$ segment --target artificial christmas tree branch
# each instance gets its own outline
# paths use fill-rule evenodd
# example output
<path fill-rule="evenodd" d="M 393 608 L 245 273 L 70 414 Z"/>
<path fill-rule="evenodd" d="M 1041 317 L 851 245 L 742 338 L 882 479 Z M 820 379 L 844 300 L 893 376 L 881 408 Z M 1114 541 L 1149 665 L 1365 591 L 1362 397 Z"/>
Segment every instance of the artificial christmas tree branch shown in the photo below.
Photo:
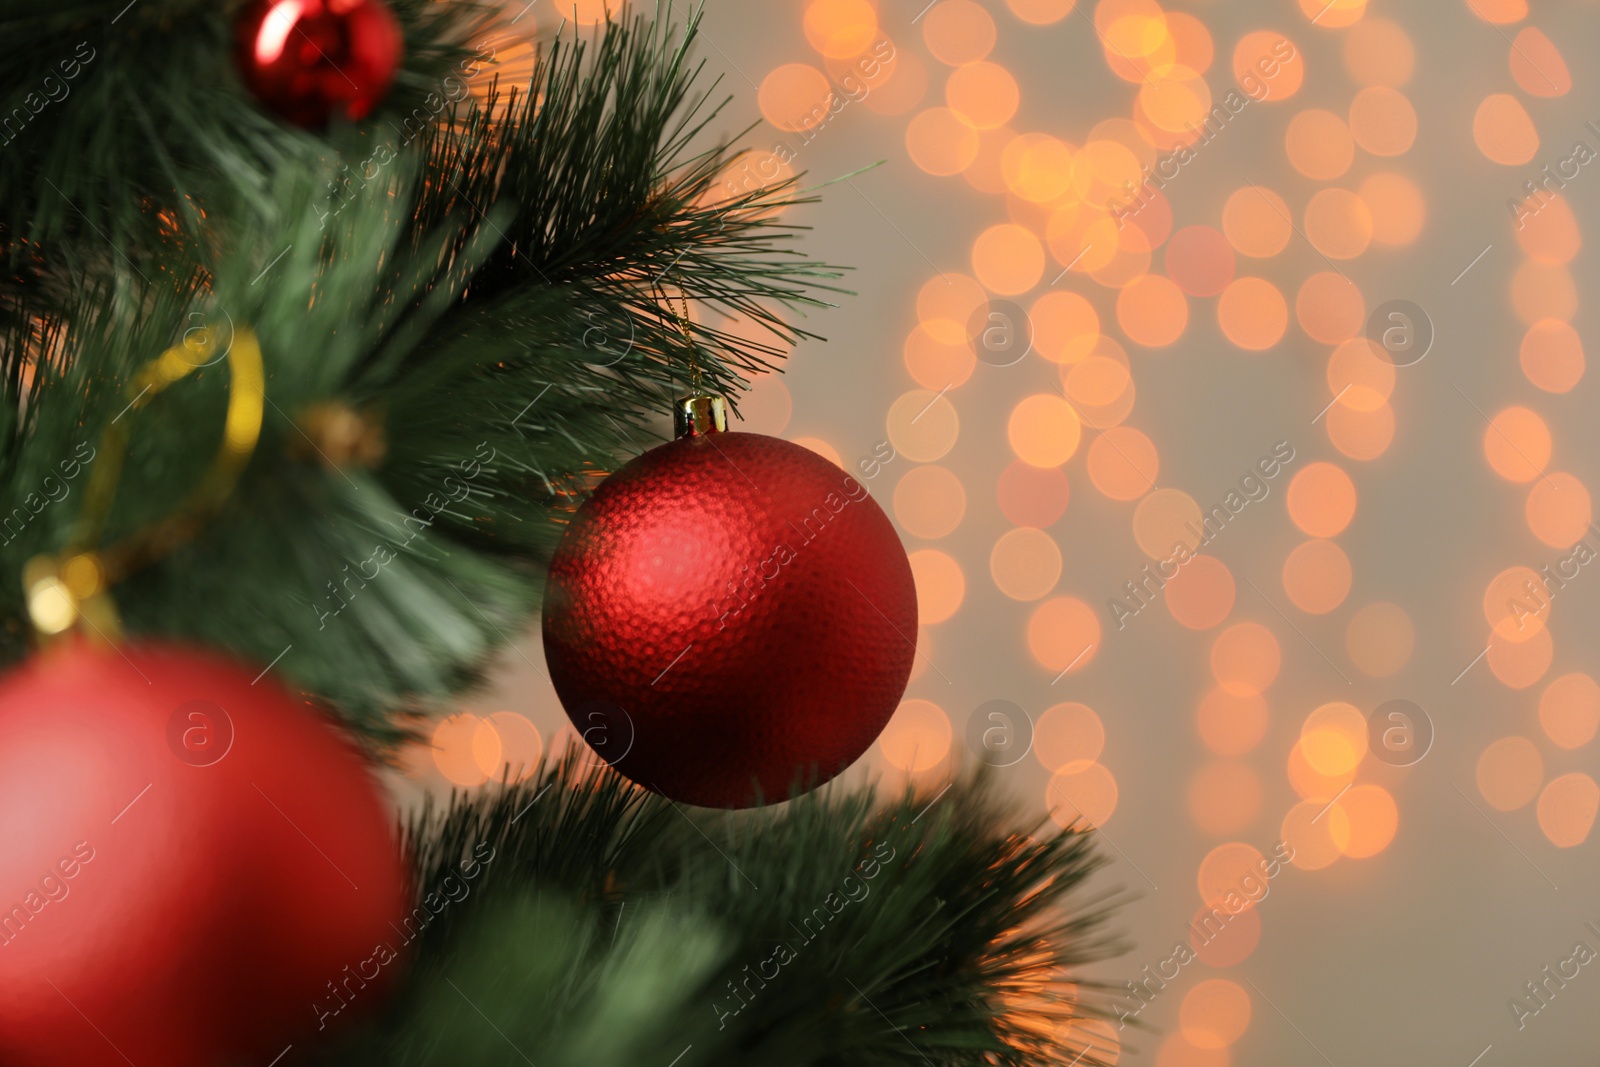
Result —
<path fill-rule="evenodd" d="M 321 136 L 289 127 L 264 113 L 241 88 L 233 63 L 233 20 L 241 5 L 203 0 L 70 0 L 50 6 L 3 0 L 0 9 L 0 207 L 0 248 L 16 259 L 27 249 L 39 250 L 46 274 L 91 268 L 119 256 L 139 263 L 153 249 L 179 238 L 208 247 L 213 204 L 220 196 L 259 207 L 259 221 L 271 222 L 271 177 L 288 169 L 308 169 L 337 158 L 363 160 L 371 128 L 343 126 Z M 406 32 L 406 58 L 381 119 L 428 112 L 428 95 L 477 51 L 474 44 L 496 25 L 496 8 L 472 1 L 394 0 L 393 11 Z"/>
<path fill-rule="evenodd" d="M 155 354 L 201 335 L 200 362 L 246 327 L 259 337 L 267 372 L 263 435 L 231 505 L 210 526 L 116 590 L 129 632 L 191 638 L 276 667 L 377 739 L 403 734 L 407 715 L 474 683 L 493 650 L 524 629 L 537 601 L 539 568 L 559 533 L 558 518 L 594 472 L 643 447 L 690 374 L 677 327 L 660 319 L 655 295 L 664 283 L 705 311 L 755 323 L 771 340 L 747 340 L 709 324 L 695 328 L 701 372 L 729 394 L 801 335 L 775 309 L 803 310 L 835 274 L 786 247 L 792 231 L 773 216 L 796 198 L 790 183 L 724 196 L 713 186 L 724 153 L 692 148 L 715 113 L 693 89 L 693 16 L 683 32 L 641 20 L 604 29 L 592 43 L 557 42 L 537 65 L 530 86 L 455 102 L 403 143 L 383 120 L 321 140 L 284 132 L 300 149 L 264 164 L 254 141 L 246 182 L 224 174 L 166 189 L 204 216 L 184 225 L 179 200 L 151 201 L 137 187 L 158 173 L 96 149 L 82 157 L 79 192 L 109 182 L 86 221 L 133 242 L 153 210 L 157 237 L 124 247 L 47 217 L 0 222 L 42 256 L 43 273 L 9 291 L 0 351 L 10 425 L 0 446 L 0 521 L 7 574 L 66 545 L 83 499 L 62 480 L 61 463 L 91 451 L 113 420 L 135 419 L 108 535 L 129 535 L 171 514 L 214 450 L 227 391 L 224 371 L 205 366 L 147 408 L 127 415 L 129 382 Z M 181 41 L 214 38 L 217 13 L 194 5 L 161 5 Z M 12 659 L 24 652 L 23 597 L 13 578 L 1 597 Z M 0 207 L 37 208 L 22 185 L 53 172 L 37 159 L 35 170 L 11 183 L 0 168 Z M 59 122 L 100 128 L 103 118 L 78 113 L 106 102 L 88 93 L 59 101 Z M 354 184 L 328 153 L 341 146 L 371 172 Z M 210 89 L 224 115 L 248 107 L 241 88 Z M 101 73 L 140 63 L 121 45 L 102 57 Z M 114 4 L 69 6 L 82 18 L 115 16 Z M 78 25 L 64 15 L 40 26 L 69 37 Z M 432 40 L 454 40 L 457 30 L 434 27 Z M 185 81 L 194 107 L 206 93 Z"/>
<path fill-rule="evenodd" d="M 1084 894 L 1083 881 L 1104 863 L 1086 831 L 1029 831 L 982 776 L 880 803 L 873 792 L 827 788 L 776 808 L 717 813 L 682 808 L 593 766 L 593 754 L 574 752 L 516 786 L 455 797 L 445 811 L 425 811 L 409 827 L 418 889 L 417 909 L 398 936 L 415 952 L 405 984 L 386 1015 L 324 1054 L 320 1062 L 341 1067 L 505 1064 L 580 1065 L 711 1065 L 1048 1064 L 1071 1046 L 1070 1023 L 1093 1016 L 1099 993 L 1093 985 L 1069 985 L 1065 969 L 1105 957 L 1119 947 L 1104 926 L 1117 897 Z M 322 1009 L 358 1013 L 360 986 L 337 981 Z"/>

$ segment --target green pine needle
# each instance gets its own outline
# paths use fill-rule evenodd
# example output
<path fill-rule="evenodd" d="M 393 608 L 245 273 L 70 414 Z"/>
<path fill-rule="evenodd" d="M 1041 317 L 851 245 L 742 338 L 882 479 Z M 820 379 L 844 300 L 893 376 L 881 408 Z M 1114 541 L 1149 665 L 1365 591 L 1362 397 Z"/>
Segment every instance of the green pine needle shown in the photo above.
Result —
<path fill-rule="evenodd" d="M 386 1015 L 325 1048 L 322 1062 L 347 1067 L 381 1064 L 423 1067 L 533 1062 L 543 1067 L 660 1067 L 682 1054 L 679 1067 L 842 1065 L 1041 1065 L 1059 1061 L 1064 1026 L 1099 1014 L 1102 994 L 1092 983 L 1069 987 L 1075 969 L 1120 947 L 1105 925 L 1122 894 L 1089 896 L 1083 882 L 1104 863 L 1087 832 L 1029 829 L 983 776 L 967 776 L 936 792 L 880 802 L 873 792 L 829 787 L 776 807 L 739 813 L 688 809 L 643 791 L 575 751 L 517 786 L 456 796 L 444 810 L 425 809 L 408 828 L 423 916 L 405 981 Z"/>

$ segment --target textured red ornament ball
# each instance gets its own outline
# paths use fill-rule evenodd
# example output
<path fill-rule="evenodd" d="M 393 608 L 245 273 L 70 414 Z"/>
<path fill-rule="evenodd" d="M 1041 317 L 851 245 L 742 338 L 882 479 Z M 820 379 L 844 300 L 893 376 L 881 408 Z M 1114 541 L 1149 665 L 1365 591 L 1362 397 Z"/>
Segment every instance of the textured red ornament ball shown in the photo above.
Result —
<path fill-rule="evenodd" d="M 864 752 L 892 716 L 909 678 L 917 633 L 916 595 L 908 559 L 890 522 L 859 481 L 802 446 L 759 434 L 720 432 L 677 439 L 637 457 L 607 479 L 579 509 L 552 559 L 543 612 L 544 647 L 555 688 L 580 735 L 623 775 L 675 800 L 704 806 L 737 807 L 789 798 L 794 786 L 811 787 L 836 775 Z"/>
<path fill-rule="evenodd" d="M 397 927 L 408 906 L 407 876 L 393 836 L 393 818 L 360 754 L 330 719 L 254 671 L 191 649 L 132 644 L 119 650 L 74 643 L 40 654 L 0 681 L 0 1061 L 11 1067 L 124 1067 L 128 1063 L 186 1067 L 268 1062 L 303 1035 L 372 1007 L 400 967 Z"/>
<path fill-rule="evenodd" d="M 387 93 L 400 63 L 404 42 L 399 25 L 384 0 L 257 0 L 242 11 L 236 25 L 237 62 L 246 85 L 267 110 L 292 123 L 310 129 L 322 128 L 335 113 L 353 121 L 366 116 Z"/>

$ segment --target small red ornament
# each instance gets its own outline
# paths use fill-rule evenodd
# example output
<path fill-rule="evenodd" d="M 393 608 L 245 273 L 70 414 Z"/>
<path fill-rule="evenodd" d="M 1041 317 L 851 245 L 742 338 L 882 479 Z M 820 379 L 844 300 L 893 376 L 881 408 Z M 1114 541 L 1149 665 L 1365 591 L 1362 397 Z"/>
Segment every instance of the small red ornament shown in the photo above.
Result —
<path fill-rule="evenodd" d="M 242 11 L 236 25 L 237 59 L 244 81 L 265 108 L 291 123 L 314 130 L 323 127 L 334 113 L 354 121 L 367 115 L 387 93 L 400 63 L 404 42 L 398 23 L 383 0 L 257 0 Z"/>
<path fill-rule="evenodd" d="M 37 656 L 0 681 L 0 1061 L 15 1067 L 124 1067 L 128 1063 L 189 1067 L 268 1062 L 307 1033 L 373 1006 L 400 966 L 400 923 L 408 905 L 407 877 L 392 834 L 393 818 L 358 751 L 330 720 L 268 678 L 214 656 L 172 647 L 133 644 L 118 649 L 73 642 Z"/>
<path fill-rule="evenodd" d="M 606 480 L 579 509 L 552 559 L 543 610 L 544 647 L 555 688 L 580 735 L 622 774 L 670 798 L 692 804 L 730 808 L 789 798 L 792 788 L 819 785 L 856 760 L 882 731 L 902 696 L 913 660 L 917 630 L 916 594 L 909 562 L 890 521 L 857 480 L 807 448 L 764 435 L 730 432 L 705 423 L 631 461 Z"/>

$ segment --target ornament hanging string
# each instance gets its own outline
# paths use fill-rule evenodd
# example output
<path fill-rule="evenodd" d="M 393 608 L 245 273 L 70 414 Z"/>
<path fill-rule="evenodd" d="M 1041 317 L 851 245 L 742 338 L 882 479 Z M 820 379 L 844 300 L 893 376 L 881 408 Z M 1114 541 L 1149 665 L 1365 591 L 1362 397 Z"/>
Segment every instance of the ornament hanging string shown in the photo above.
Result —
<path fill-rule="evenodd" d="M 727 407 L 723 397 L 705 394 L 698 345 L 694 339 L 686 292 L 681 282 L 677 287 L 683 312 L 673 313 L 670 298 L 657 286 L 656 291 L 659 304 L 674 316 L 684 337 L 691 378 L 691 390 L 688 396 L 677 397 L 674 406 L 674 429 L 676 437 L 701 436 L 710 433 L 727 431 Z"/>
<path fill-rule="evenodd" d="M 702 372 L 697 345 L 693 337 L 686 294 L 680 284 L 679 295 L 682 311 L 679 317 L 679 324 L 684 334 L 688 349 L 693 391 L 698 394 L 702 391 Z"/>
<path fill-rule="evenodd" d="M 105 591 L 139 569 L 194 537 L 203 525 L 228 499 L 259 438 L 264 412 L 264 371 L 258 339 L 249 328 L 239 328 L 224 354 L 230 373 L 229 396 L 221 444 L 206 473 L 171 516 L 112 545 L 98 548 L 114 499 L 131 431 L 119 415 L 102 433 L 99 462 L 86 489 L 86 501 L 68 546 L 59 556 L 39 555 L 25 565 L 24 580 L 30 617 L 41 636 L 57 636 L 82 621 L 102 637 L 114 640 L 121 628 Z M 167 349 L 138 373 L 128 386 L 130 401 L 124 415 L 144 409 L 154 397 L 195 370 L 215 362 L 216 336 L 207 328 L 196 342 L 185 342 Z"/>
<path fill-rule="evenodd" d="M 697 395 L 702 392 L 702 372 L 699 357 L 698 346 L 693 336 L 686 293 L 680 282 L 678 286 L 678 294 L 682 309 L 681 313 L 673 311 L 671 300 L 667 293 L 658 286 L 657 295 L 660 303 L 675 320 L 684 337 L 691 378 L 692 391 Z"/>

